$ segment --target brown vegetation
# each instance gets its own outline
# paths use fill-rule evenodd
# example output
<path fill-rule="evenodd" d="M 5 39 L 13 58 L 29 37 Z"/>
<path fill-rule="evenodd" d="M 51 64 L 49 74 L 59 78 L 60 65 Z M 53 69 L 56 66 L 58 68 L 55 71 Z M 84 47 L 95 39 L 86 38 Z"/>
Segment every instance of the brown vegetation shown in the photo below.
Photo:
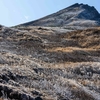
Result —
<path fill-rule="evenodd" d="M 53 28 L 39 27 L 17 27 L 17 30 L 8 28 L 2 29 L 0 31 L 0 95 L 2 99 L 15 100 L 84 100 L 99 100 L 100 94 L 100 28 L 95 28 L 83 30 L 74 31 L 61 33 L 52 29 Z M 22 99 L 23 94 L 26 99 Z"/>

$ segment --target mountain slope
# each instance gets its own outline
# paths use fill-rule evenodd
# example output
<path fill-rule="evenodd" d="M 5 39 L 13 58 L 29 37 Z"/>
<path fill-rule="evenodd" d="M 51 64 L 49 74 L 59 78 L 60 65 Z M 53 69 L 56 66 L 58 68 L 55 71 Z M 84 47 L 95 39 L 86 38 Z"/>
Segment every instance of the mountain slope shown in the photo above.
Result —
<path fill-rule="evenodd" d="M 59 31 L 63 30 L 60 28 L 57 28 L 60 30 L 55 29 L 51 27 L 36 27 L 32 26 L 26 27 L 21 26 L 16 28 L 17 29 L 12 28 L 8 28 L 3 26 L 0 26 L 0 97 L 5 98 L 9 100 L 63 100 L 100 100 L 100 45 L 100 28 L 94 28 L 90 29 L 66 32 L 63 33 Z"/>
<path fill-rule="evenodd" d="M 57 26 L 55 27 L 59 26 L 61 27 L 66 26 L 79 26 L 88 27 L 86 26 L 90 27 L 95 26 L 99 26 L 100 24 L 100 15 L 96 9 L 95 8 L 88 5 L 80 4 L 77 3 L 69 7 L 59 11 L 58 12 L 45 17 L 35 21 L 29 22 L 21 25 L 26 26 L 50 26 L 54 27 Z"/>

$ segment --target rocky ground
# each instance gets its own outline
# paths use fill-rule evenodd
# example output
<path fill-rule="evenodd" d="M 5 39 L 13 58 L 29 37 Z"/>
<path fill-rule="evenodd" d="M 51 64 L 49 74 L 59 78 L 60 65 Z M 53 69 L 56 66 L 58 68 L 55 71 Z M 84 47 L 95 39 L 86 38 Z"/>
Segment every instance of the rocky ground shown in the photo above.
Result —
<path fill-rule="evenodd" d="M 0 100 L 100 100 L 100 29 L 99 27 L 90 29 L 87 29 L 75 31 L 72 29 L 52 27 L 32 27 L 34 26 L 26 27 L 22 27 L 22 26 L 14 28 L 9 28 L 1 26 L 0 27 L 0 96 Z"/>

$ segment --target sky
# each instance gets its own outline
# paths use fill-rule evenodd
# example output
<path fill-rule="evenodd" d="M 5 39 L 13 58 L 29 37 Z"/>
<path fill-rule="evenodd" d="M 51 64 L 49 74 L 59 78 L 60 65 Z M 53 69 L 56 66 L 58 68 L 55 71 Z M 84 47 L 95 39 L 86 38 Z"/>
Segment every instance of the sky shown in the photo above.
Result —
<path fill-rule="evenodd" d="M 0 0 L 0 23 L 1 25 L 8 26 L 8 27 L 17 25 L 28 22 L 38 19 L 45 16 L 56 12 L 71 5 L 75 3 L 82 3 L 87 4 L 91 6 L 94 6 L 98 11 L 99 13 L 100 11 L 100 3 L 99 5 L 100 0 Z"/>

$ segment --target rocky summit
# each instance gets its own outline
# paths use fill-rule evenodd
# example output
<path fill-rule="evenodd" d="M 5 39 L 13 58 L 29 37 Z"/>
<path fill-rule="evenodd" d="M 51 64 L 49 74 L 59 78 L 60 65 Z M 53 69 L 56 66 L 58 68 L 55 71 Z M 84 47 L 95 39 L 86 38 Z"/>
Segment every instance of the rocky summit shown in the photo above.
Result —
<path fill-rule="evenodd" d="M 57 12 L 57 13 L 52 14 L 42 18 L 28 23 L 26 23 L 21 25 L 27 26 L 31 26 L 29 25 L 34 26 L 46 26 L 53 27 L 57 26 L 56 27 L 58 26 L 63 27 L 68 26 L 66 27 L 70 26 L 68 27 L 75 26 L 79 27 L 77 26 L 86 27 L 99 26 L 100 24 L 100 15 L 96 9 L 92 6 L 90 6 L 86 4 L 87 5 L 83 4 L 79 4 L 77 3 L 73 5 Z"/>
<path fill-rule="evenodd" d="M 100 15 L 95 8 L 88 5 L 80 4 L 77 3 L 56 13 L 35 21 L 27 23 L 13 27 L 7 27 L 0 25 L 0 100 L 100 100 L 100 24 L 99 26 Z"/>

